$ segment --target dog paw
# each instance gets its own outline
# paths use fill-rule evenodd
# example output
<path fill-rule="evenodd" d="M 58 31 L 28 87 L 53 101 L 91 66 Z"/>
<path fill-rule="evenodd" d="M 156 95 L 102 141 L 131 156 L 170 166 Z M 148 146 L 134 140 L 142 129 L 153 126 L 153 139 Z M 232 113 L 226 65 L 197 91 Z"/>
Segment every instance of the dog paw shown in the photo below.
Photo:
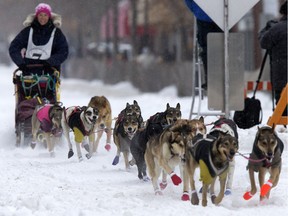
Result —
<path fill-rule="evenodd" d="M 72 157 L 74 154 L 73 150 L 71 148 L 68 153 L 68 159 Z"/>
<path fill-rule="evenodd" d="M 188 192 L 183 192 L 183 194 L 181 198 L 182 201 L 189 201 L 190 199 Z"/>
<path fill-rule="evenodd" d="M 268 198 L 266 197 L 260 197 L 260 205 L 262 206 L 267 204 L 268 200 Z"/>
<path fill-rule="evenodd" d="M 147 176 L 143 176 L 143 181 L 146 182 L 150 181 L 149 177 Z"/>
<path fill-rule="evenodd" d="M 211 197 L 211 201 L 214 205 L 215 203 L 216 195 L 214 194 L 212 194 Z"/>
<path fill-rule="evenodd" d="M 111 149 L 111 145 L 108 143 L 107 143 L 104 148 L 109 152 Z"/>
<path fill-rule="evenodd" d="M 82 162 L 83 161 L 83 157 L 81 155 L 79 158 L 79 162 Z"/>
<path fill-rule="evenodd" d="M 133 158 L 129 161 L 129 165 L 132 166 L 136 164 L 136 162 L 134 158 Z"/>
<path fill-rule="evenodd" d="M 175 185 L 179 185 L 182 181 L 180 177 L 173 172 L 170 174 L 173 184 Z"/>
<path fill-rule="evenodd" d="M 49 153 L 51 158 L 55 158 L 55 152 L 53 151 Z"/>
<path fill-rule="evenodd" d="M 91 157 L 92 156 L 88 153 L 85 155 L 87 159 L 90 159 Z"/>
<path fill-rule="evenodd" d="M 115 156 L 114 161 L 113 159 L 112 165 L 117 165 L 119 162 L 119 156 Z"/>
<path fill-rule="evenodd" d="M 36 144 L 36 142 L 31 142 L 30 146 L 33 150 L 35 148 Z"/>
<path fill-rule="evenodd" d="M 156 191 L 155 189 L 155 195 L 161 195 L 159 196 L 163 195 L 162 190 L 161 192 L 158 188 Z"/>
<path fill-rule="evenodd" d="M 196 191 L 193 191 L 191 195 L 191 204 L 194 205 L 199 205 L 199 199 L 198 195 Z"/>

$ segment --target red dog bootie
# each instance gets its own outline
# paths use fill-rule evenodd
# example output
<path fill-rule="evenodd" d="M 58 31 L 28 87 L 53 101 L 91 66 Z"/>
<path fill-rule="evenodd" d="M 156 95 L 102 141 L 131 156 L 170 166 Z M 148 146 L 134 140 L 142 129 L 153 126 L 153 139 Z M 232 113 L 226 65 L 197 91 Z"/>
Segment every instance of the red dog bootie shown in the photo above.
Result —
<path fill-rule="evenodd" d="M 182 181 L 180 177 L 176 174 L 173 172 L 169 174 L 171 175 L 170 176 L 174 185 L 179 185 Z"/>
<path fill-rule="evenodd" d="M 243 196 L 244 199 L 247 200 L 251 199 L 253 196 L 250 192 L 251 191 L 247 191 Z"/>
<path fill-rule="evenodd" d="M 272 181 L 270 180 L 268 180 L 261 188 L 261 190 L 260 195 L 264 197 L 265 195 L 266 197 L 266 195 L 269 191 L 273 185 Z"/>
<path fill-rule="evenodd" d="M 110 143 L 108 143 L 105 145 L 105 149 L 108 151 L 112 150 L 111 149 L 111 147 Z"/>
<path fill-rule="evenodd" d="M 181 199 L 183 201 L 189 201 L 190 199 L 189 193 L 186 191 L 184 192 L 183 193 Z"/>

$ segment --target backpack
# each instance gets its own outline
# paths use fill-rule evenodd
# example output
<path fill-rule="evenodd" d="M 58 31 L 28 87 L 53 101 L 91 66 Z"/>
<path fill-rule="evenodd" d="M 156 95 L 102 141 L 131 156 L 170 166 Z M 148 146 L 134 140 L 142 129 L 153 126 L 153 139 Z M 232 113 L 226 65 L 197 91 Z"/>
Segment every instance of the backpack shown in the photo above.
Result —
<path fill-rule="evenodd" d="M 251 98 L 247 97 L 244 102 L 244 109 L 241 111 L 235 111 L 233 118 L 234 122 L 236 123 L 239 128 L 246 129 L 250 128 L 261 123 L 263 114 L 262 111 L 261 104 L 260 100 L 259 100 L 254 97 Z"/>
<path fill-rule="evenodd" d="M 262 61 L 260 70 L 257 81 L 255 82 L 257 83 L 253 93 L 253 96 L 251 98 L 247 97 L 245 98 L 244 103 L 244 110 L 240 111 L 235 111 L 233 118 L 234 122 L 236 123 L 239 128 L 246 129 L 250 128 L 261 123 L 263 114 L 262 111 L 261 104 L 260 100 L 256 99 L 255 97 L 258 87 L 263 71 L 268 54 L 268 51 L 266 50 L 265 54 Z"/>

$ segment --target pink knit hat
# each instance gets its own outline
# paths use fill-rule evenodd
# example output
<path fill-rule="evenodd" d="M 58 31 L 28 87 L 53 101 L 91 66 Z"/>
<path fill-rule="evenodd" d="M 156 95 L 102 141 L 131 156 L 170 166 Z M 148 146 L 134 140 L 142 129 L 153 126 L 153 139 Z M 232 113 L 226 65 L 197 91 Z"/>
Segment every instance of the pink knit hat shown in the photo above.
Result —
<path fill-rule="evenodd" d="M 37 5 L 35 9 L 35 13 L 37 17 L 38 15 L 38 14 L 42 12 L 45 13 L 50 17 L 51 17 L 51 12 L 52 12 L 51 8 L 48 4 L 42 3 L 41 3 Z"/>

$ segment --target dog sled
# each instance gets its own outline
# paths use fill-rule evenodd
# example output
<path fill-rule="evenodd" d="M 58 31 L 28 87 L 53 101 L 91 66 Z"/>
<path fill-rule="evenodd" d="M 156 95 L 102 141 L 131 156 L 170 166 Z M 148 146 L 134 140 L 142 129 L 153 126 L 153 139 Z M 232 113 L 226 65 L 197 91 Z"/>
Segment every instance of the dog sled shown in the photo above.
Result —
<path fill-rule="evenodd" d="M 14 71 L 13 76 L 13 81 L 15 89 L 15 122 L 16 144 L 17 147 L 24 146 L 30 142 L 32 138 L 32 127 L 31 118 L 36 107 L 36 106 L 49 103 L 52 104 L 58 103 L 60 99 L 60 72 L 52 67 L 53 71 L 54 71 L 52 75 L 48 74 L 44 74 L 44 66 L 40 64 L 36 65 L 28 65 L 27 68 L 32 68 L 39 67 L 39 69 L 43 71 L 43 75 L 33 74 L 27 75 L 23 75 L 22 71 L 19 68 Z M 43 135 L 40 130 L 37 136 L 39 142 L 43 142 Z"/>

